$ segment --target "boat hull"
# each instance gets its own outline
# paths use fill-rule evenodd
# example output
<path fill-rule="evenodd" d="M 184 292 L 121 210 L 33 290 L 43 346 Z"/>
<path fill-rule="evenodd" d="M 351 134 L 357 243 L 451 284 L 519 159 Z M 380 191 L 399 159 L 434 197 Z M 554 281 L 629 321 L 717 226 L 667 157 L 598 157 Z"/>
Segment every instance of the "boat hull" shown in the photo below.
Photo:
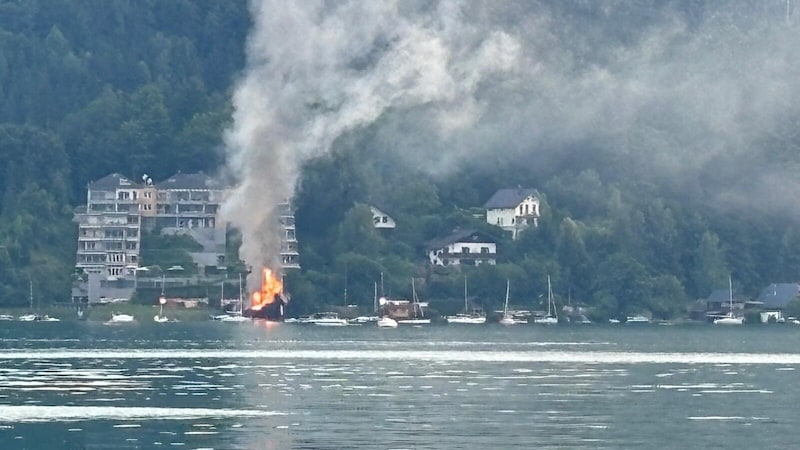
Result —
<path fill-rule="evenodd" d="M 482 324 L 486 323 L 486 317 L 478 316 L 474 317 L 464 316 L 449 316 L 445 318 L 448 324 Z"/>
<path fill-rule="evenodd" d="M 723 325 L 741 325 L 745 322 L 743 317 L 725 317 L 723 318 L 719 318 L 714 320 L 713 322 L 714 324 Z"/>

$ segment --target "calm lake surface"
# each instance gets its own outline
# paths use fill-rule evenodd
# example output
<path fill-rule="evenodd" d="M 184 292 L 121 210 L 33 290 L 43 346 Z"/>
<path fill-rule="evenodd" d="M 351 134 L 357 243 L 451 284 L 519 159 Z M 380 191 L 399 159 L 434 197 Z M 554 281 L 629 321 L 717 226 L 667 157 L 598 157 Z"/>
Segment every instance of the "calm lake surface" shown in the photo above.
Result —
<path fill-rule="evenodd" d="M 36 449 L 130 448 L 301 449 L 378 448 L 406 449 L 525 448 L 795 448 L 800 398 L 800 326 L 784 325 L 742 327 L 631 325 L 516 326 L 484 325 L 434 325 L 423 328 L 379 329 L 373 326 L 326 328 L 311 325 L 252 323 L 146 323 L 111 326 L 89 322 L 34 323 L 0 322 L 0 447 Z"/>

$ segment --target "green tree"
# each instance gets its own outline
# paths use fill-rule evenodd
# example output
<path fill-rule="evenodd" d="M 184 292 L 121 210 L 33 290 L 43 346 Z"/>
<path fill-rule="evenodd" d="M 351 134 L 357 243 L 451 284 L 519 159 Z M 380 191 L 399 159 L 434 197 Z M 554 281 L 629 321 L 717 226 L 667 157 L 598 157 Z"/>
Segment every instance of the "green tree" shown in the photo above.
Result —
<path fill-rule="evenodd" d="M 712 231 L 705 231 L 702 235 L 697 249 L 694 256 L 693 281 L 695 284 L 697 292 L 704 297 L 708 295 L 714 289 L 727 284 L 727 280 L 730 273 L 727 267 L 725 259 L 725 253 L 723 249 L 718 236 Z"/>

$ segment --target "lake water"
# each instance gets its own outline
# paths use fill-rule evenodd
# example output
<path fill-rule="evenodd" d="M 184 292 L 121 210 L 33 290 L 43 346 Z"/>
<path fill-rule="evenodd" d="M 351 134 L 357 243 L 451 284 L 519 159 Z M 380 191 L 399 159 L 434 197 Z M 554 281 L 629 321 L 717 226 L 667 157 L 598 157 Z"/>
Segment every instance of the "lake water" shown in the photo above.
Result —
<path fill-rule="evenodd" d="M 132 448 L 301 449 L 380 448 L 394 449 L 545 448 L 794 448 L 800 390 L 800 326 L 785 325 L 741 327 L 630 325 L 535 326 L 449 325 L 381 330 L 373 326 L 326 328 L 295 324 L 172 323 L 168 324 L 32 323 L 0 322 L 0 447 L 35 449 Z"/>

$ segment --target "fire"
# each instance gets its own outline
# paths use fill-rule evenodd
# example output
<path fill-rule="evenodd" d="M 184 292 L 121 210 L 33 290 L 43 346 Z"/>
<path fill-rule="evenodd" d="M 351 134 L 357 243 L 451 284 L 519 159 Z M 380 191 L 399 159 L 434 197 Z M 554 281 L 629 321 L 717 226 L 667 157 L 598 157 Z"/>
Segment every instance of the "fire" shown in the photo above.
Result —
<path fill-rule="evenodd" d="M 283 284 L 280 276 L 273 273 L 271 269 L 265 268 L 262 271 L 262 281 L 260 291 L 253 292 L 251 296 L 251 309 L 254 311 L 258 311 L 267 305 L 273 303 L 277 295 L 281 295 L 283 290 Z"/>

